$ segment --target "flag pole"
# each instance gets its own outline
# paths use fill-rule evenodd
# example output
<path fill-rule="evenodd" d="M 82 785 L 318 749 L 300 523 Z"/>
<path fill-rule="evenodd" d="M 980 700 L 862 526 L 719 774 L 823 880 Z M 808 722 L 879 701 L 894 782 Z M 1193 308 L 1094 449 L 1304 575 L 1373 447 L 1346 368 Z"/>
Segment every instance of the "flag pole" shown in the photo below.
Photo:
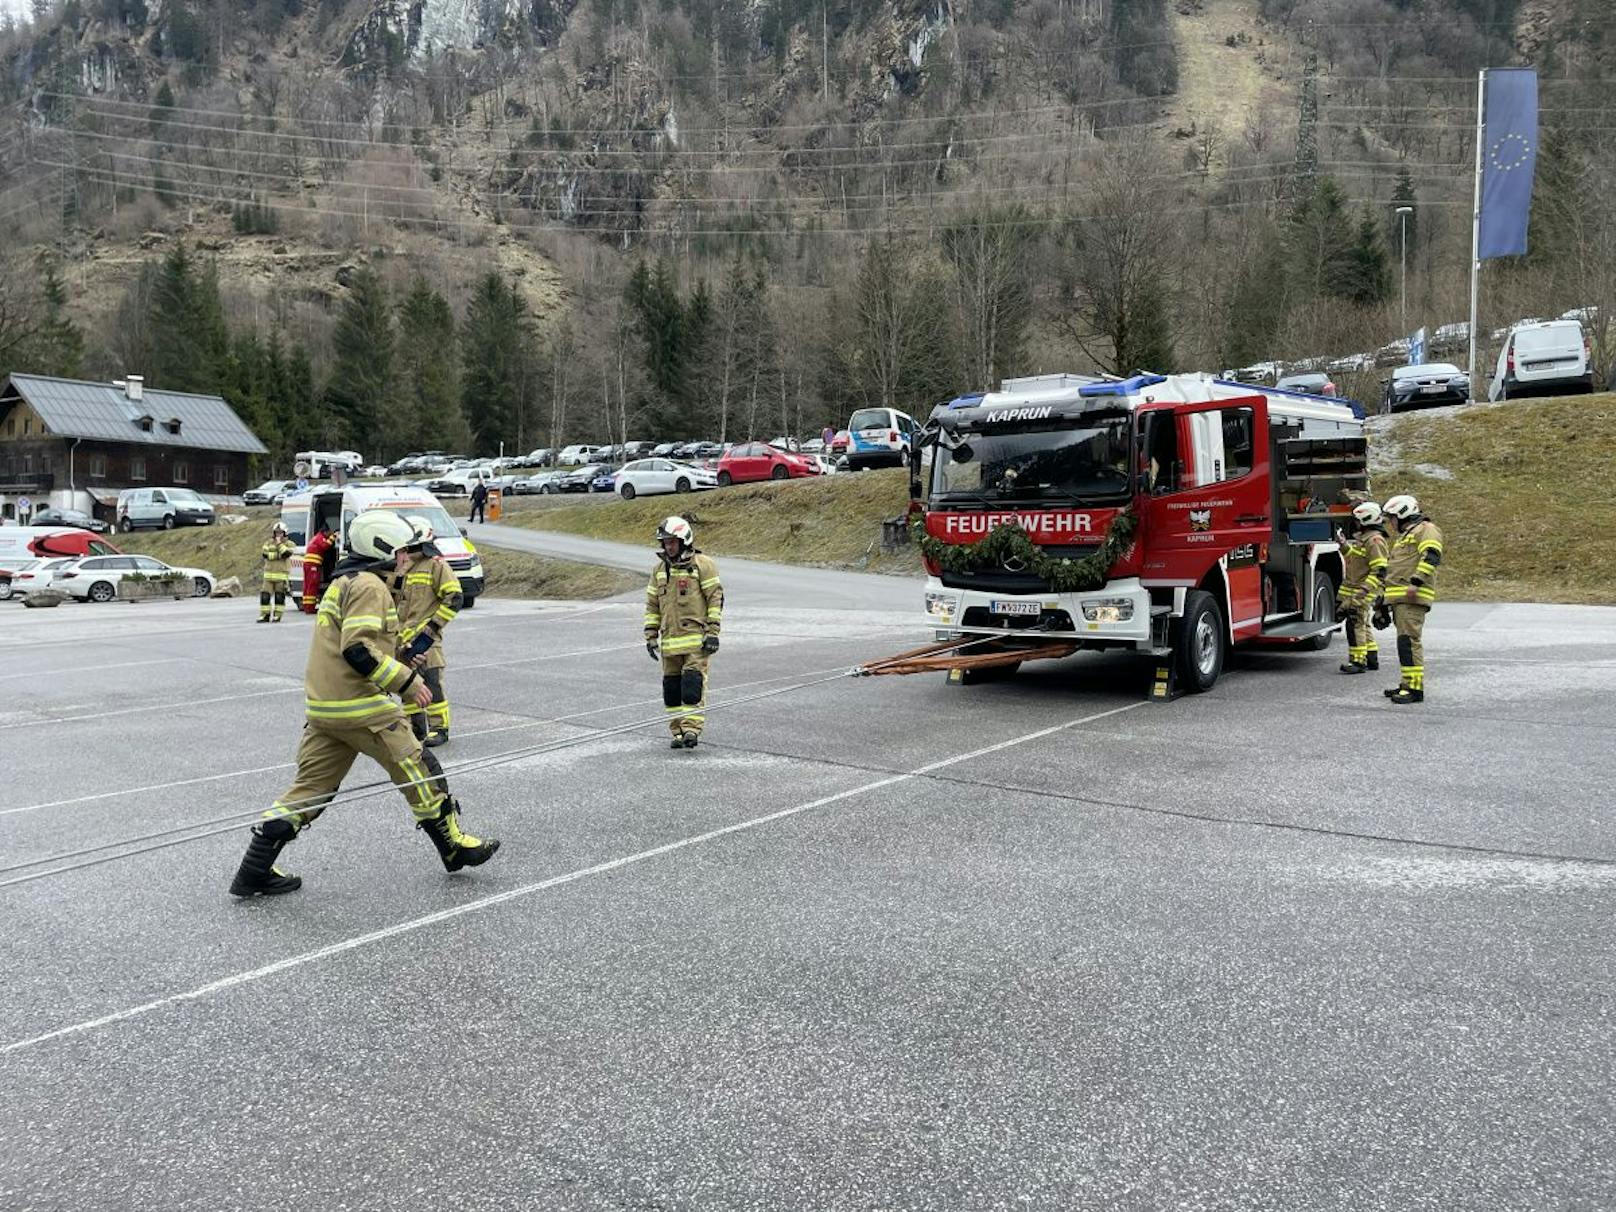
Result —
<path fill-rule="evenodd" d="M 1484 122 L 1487 69 L 1482 69 L 1478 75 L 1478 89 L 1472 229 L 1472 252 L 1468 356 L 1467 373 L 1472 400 L 1478 399 L 1476 369 L 1478 338 L 1479 286 L 1480 263 L 1479 250 L 1484 142 L 1485 135 Z"/>

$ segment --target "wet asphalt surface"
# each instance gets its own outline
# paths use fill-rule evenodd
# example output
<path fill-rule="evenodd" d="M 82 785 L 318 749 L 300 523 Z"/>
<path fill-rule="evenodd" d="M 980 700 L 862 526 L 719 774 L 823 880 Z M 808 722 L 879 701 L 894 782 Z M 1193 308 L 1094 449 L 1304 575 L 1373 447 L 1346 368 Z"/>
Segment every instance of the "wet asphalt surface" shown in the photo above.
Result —
<path fill-rule="evenodd" d="M 0 1208 L 21 1209 L 744 1208 L 1604 1209 L 1616 1205 L 1612 924 L 1616 909 L 1616 833 L 1607 770 L 1616 715 L 1616 610 L 1439 604 L 1428 632 L 1429 703 L 1399 710 L 1378 695 L 1388 676 L 1339 677 L 1340 653 L 1244 653 L 1210 695 L 1146 705 L 1149 665 L 1098 655 L 1025 668 L 1013 681 L 961 689 L 929 677 L 835 678 L 853 662 L 925 642 L 900 581 L 869 580 L 866 608 L 818 609 L 813 574 L 737 568 L 706 739 L 694 753 L 667 751 L 655 669 L 639 644 L 639 604 L 480 603 L 449 632 L 454 739 L 441 750 L 470 827 L 505 842 L 488 867 L 447 877 L 394 792 L 337 806 L 285 853 L 305 888 L 281 899 L 237 904 L 225 892 L 246 834 L 231 821 L 267 804 L 289 781 L 309 620 L 256 627 L 252 600 L 0 610 L 0 881 L 63 865 L 28 861 L 224 817 L 225 833 L 0 889 Z"/>

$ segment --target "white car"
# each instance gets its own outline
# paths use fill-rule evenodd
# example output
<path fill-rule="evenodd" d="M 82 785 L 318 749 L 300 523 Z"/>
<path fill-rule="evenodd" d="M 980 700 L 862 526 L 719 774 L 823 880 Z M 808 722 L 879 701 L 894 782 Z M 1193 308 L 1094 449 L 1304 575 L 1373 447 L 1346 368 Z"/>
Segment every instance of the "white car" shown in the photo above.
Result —
<path fill-rule="evenodd" d="M 578 466 L 588 464 L 602 448 L 596 445 L 576 444 L 563 448 L 557 457 L 556 462 L 558 466 Z"/>
<path fill-rule="evenodd" d="M 1574 318 L 1516 325 L 1503 343 L 1489 390 L 1489 400 L 1496 401 L 1531 395 L 1556 395 L 1594 391 L 1594 377 L 1589 340 L 1580 322 Z"/>
<path fill-rule="evenodd" d="M 716 473 L 708 469 L 669 459 L 653 457 L 634 461 L 624 465 L 615 475 L 614 490 L 625 500 L 631 500 L 640 495 L 653 495 L 663 493 L 680 493 L 717 487 Z"/>
<path fill-rule="evenodd" d="M 0 578 L 0 601 L 16 597 L 21 598 L 50 588 L 53 575 L 58 570 L 76 562 L 76 558 L 59 557 L 48 559 L 27 559 L 10 566 L 10 578 Z"/>
<path fill-rule="evenodd" d="M 149 578 L 166 574 L 177 574 L 190 583 L 176 582 L 176 594 L 187 593 L 194 597 L 210 597 L 216 579 L 213 573 L 201 569 L 173 567 L 153 557 L 142 555 L 120 555 L 116 556 L 93 556 L 70 561 L 63 567 L 53 571 L 50 587 L 79 599 L 101 603 L 116 600 L 118 584 L 125 577 L 137 574 Z"/>

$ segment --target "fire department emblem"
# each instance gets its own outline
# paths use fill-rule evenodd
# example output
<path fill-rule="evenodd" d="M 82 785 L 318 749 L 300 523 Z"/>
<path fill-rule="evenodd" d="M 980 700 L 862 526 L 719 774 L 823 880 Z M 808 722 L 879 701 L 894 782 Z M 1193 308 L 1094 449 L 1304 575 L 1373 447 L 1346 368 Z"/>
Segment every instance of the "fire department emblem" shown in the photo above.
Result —
<path fill-rule="evenodd" d="M 1211 528 L 1211 509 L 1202 510 L 1190 510 L 1189 515 L 1192 531 L 1205 531 Z"/>

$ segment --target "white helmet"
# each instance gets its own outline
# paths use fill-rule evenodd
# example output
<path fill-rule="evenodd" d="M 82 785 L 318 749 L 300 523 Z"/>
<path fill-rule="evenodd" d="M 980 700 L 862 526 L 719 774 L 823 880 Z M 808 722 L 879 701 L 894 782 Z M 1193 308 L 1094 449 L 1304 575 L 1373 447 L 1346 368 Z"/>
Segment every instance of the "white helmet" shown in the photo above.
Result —
<path fill-rule="evenodd" d="M 1382 520 L 1382 510 L 1379 505 L 1371 501 L 1364 501 L 1354 506 L 1350 513 L 1361 526 L 1370 527 L 1381 525 Z"/>
<path fill-rule="evenodd" d="M 435 537 L 433 529 L 428 519 L 419 515 L 409 515 L 404 520 L 414 529 L 415 535 L 414 544 L 424 544 L 429 542 Z"/>
<path fill-rule="evenodd" d="M 677 539 L 683 549 L 689 549 L 693 544 L 694 538 L 693 529 L 689 521 L 680 516 L 668 516 L 658 527 L 657 536 L 659 543 L 670 538 Z"/>
<path fill-rule="evenodd" d="M 1385 502 L 1382 508 L 1383 513 L 1402 522 L 1421 513 L 1418 501 L 1411 495 L 1403 494 L 1392 497 Z"/>
<path fill-rule="evenodd" d="M 415 528 L 403 518 L 389 510 L 376 508 L 361 512 L 348 527 L 348 550 L 354 554 L 375 561 L 392 561 L 396 552 L 415 541 Z"/>

